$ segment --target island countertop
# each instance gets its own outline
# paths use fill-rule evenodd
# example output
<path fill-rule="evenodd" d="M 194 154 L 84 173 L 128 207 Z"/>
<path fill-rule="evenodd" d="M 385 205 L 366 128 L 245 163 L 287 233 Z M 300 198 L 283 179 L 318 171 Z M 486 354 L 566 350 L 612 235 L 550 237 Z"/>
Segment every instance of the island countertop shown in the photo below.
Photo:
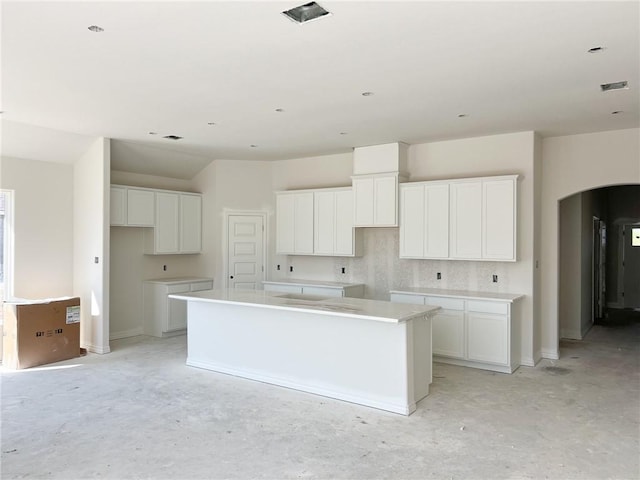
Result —
<path fill-rule="evenodd" d="M 434 288 L 408 287 L 404 287 L 390 290 L 390 294 L 425 295 L 429 296 L 450 297 L 477 300 L 500 301 L 511 303 L 523 297 L 525 295 L 519 294 L 488 292 L 444 289 Z"/>
<path fill-rule="evenodd" d="M 218 289 L 201 292 L 186 294 L 173 294 L 168 297 L 187 301 L 234 304 L 272 309 L 307 312 L 337 316 L 371 320 L 392 323 L 399 323 L 426 315 L 431 316 L 439 307 L 424 305 L 401 304 L 382 301 L 348 297 L 323 297 L 314 295 L 294 294 L 250 290 Z"/>

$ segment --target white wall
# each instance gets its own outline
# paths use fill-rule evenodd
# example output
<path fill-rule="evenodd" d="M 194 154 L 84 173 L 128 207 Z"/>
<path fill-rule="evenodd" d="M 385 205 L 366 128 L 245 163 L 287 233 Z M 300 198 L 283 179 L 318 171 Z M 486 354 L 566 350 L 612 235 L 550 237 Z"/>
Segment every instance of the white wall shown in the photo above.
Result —
<path fill-rule="evenodd" d="M 640 183 L 640 128 L 597 133 L 547 138 L 543 140 L 541 252 L 541 276 L 540 317 L 542 321 L 541 348 L 543 356 L 550 358 L 559 358 L 559 324 L 558 319 L 559 299 L 559 261 L 558 257 L 559 243 L 559 201 L 573 194 L 599 187 L 619 184 Z"/>
<path fill-rule="evenodd" d="M 54 163 L 3 157 L 0 161 L 0 188 L 14 191 L 14 245 L 15 249 L 14 266 L 14 293 L 17 297 L 38 299 L 73 295 L 73 166 Z"/>
<path fill-rule="evenodd" d="M 109 197 L 110 144 L 108 139 L 98 138 L 87 151 L 73 166 L 73 222 L 74 226 L 73 245 L 73 279 L 74 295 L 81 297 L 81 345 L 96 353 L 106 353 L 110 352 L 109 341 L 109 247 L 109 229 L 108 225 Z M 98 264 L 93 260 L 98 257 Z"/>
<path fill-rule="evenodd" d="M 582 338 L 580 333 L 581 301 L 582 284 L 579 276 L 581 271 L 582 237 L 582 194 L 575 194 L 560 202 L 560 214 L 559 218 L 560 226 L 560 259 L 559 270 L 560 284 L 563 285 L 562 294 L 559 299 L 559 317 L 561 338 L 578 339 Z"/>

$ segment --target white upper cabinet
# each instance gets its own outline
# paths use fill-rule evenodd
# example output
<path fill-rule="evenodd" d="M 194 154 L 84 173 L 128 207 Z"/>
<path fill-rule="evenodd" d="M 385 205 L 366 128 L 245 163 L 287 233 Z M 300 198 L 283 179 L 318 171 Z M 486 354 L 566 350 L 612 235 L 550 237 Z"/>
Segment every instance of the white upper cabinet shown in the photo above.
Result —
<path fill-rule="evenodd" d="M 320 189 L 280 192 L 276 193 L 276 249 L 278 254 L 320 255 L 329 256 L 353 256 L 361 254 L 361 235 L 357 234 L 353 227 L 353 193 L 351 187 L 341 188 Z"/>
<path fill-rule="evenodd" d="M 114 226 L 154 227 L 155 198 L 153 190 L 147 189 L 134 188 L 123 186 L 112 186 L 110 190 L 110 215 L 111 219 L 110 224 Z"/>
<path fill-rule="evenodd" d="M 313 254 L 314 242 L 314 201 L 313 192 L 280 192 L 276 194 L 276 254 Z"/>
<path fill-rule="evenodd" d="M 150 190 L 145 190 L 129 188 L 127 190 L 127 223 L 129 226 L 154 227 L 155 201 L 154 192 Z"/>
<path fill-rule="evenodd" d="M 508 261 L 516 261 L 517 197 L 517 175 L 404 183 L 400 185 L 400 258 L 431 258 Z"/>
<path fill-rule="evenodd" d="M 481 259 L 482 245 L 482 182 L 478 180 L 453 183 L 450 186 L 450 257 L 457 259 Z"/>
<path fill-rule="evenodd" d="M 202 248 L 202 199 L 201 195 L 184 194 L 180 194 L 180 227 L 179 231 L 180 249 L 180 253 L 199 253 Z"/>
<path fill-rule="evenodd" d="M 482 255 L 484 259 L 507 260 L 516 260 L 516 210 L 517 206 L 516 191 L 516 182 L 512 179 L 483 180 L 483 230 Z"/>
<path fill-rule="evenodd" d="M 399 177 L 397 173 L 390 174 L 379 174 L 356 176 L 352 177 L 354 196 L 354 221 L 356 227 L 389 227 L 398 226 L 398 187 Z"/>
<path fill-rule="evenodd" d="M 449 250 L 449 183 L 422 183 L 408 183 L 400 185 L 400 209 L 401 213 L 400 228 L 400 258 L 447 258 Z"/>

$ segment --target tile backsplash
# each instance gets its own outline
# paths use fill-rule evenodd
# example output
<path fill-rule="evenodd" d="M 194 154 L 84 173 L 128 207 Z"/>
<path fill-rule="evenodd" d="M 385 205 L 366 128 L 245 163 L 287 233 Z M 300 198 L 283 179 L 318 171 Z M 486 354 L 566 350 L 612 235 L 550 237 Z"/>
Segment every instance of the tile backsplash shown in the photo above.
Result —
<path fill-rule="evenodd" d="M 350 283 L 362 283 L 366 284 L 365 297 L 374 299 L 389 300 L 389 290 L 407 287 L 421 287 L 509 293 L 509 274 L 513 264 L 509 262 L 460 261 L 446 260 L 415 260 L 398 258 L 399 246 L 399 228 L 364 228 L 364 255 L 360 257 L 331 257 L 287 256 L 287 266 L 270 278 L 280 280 L 289 278 L 332 281 Z M 294 266 L 294 271 L 290 274 L 288 266 Z M 498 282 L 493 282 L 493 275 L 497 275 Z M 441 280 L 437 279 L 437 272 L 441 272 Z M 345 269 L 344 275 L 341 268 Z"/>

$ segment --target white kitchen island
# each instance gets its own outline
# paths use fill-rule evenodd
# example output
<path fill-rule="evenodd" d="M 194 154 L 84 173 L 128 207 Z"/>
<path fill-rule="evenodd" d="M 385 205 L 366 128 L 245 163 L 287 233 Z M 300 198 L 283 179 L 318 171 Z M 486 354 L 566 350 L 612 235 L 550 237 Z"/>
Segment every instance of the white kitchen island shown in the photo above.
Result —
<path fill-rule="evenodd" d="M 415 410 L 417 402 L 428 395 L 432 377 L 431 316 L 439 307 L 423 305 L 407 305 L 356 298 L 336 298 L 258 291 L 226 290 L 211 290 L 207 292 L 169 295 L 188 302 L 187 365 L 252 379 L 407 415 Z"/>

